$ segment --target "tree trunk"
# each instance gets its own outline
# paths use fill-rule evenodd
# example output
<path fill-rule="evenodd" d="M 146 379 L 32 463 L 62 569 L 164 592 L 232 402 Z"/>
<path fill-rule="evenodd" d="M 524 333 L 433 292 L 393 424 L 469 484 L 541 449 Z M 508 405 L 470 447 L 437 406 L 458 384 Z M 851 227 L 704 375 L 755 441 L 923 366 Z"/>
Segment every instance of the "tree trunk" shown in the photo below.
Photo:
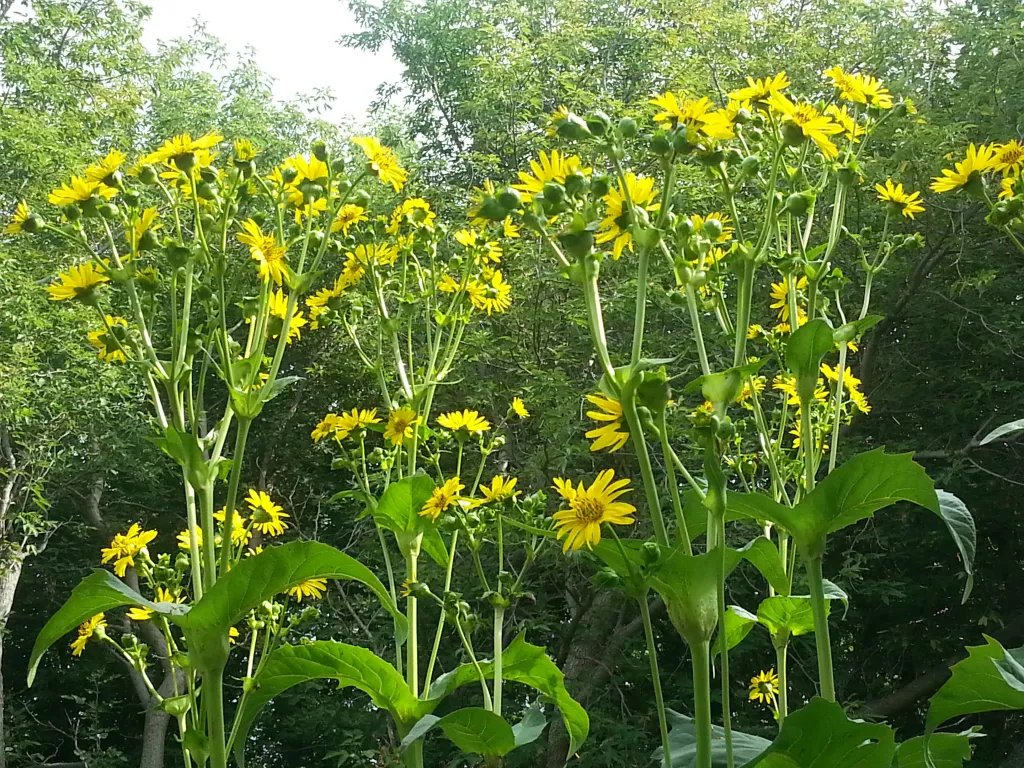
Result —
<path fill-rule="evenodd" d="M 0 566 L 0 768 L 6 768 L 5 716 L 4 701 L 4 684 L 2 670 L 3 644 L 7 621 L 10 614 L 16 589 L 22 572 L 22 560 L 19 553 L 9 553 Z"/>
<path fill-rule="evenodd" d="M 166 735 L 171 716 L 155 705 L 156 701 L 151 699 L 150 708 L 146 711 L 143 735 L 143 741 L 140 768 L 163 768 L 165 759 Z M 166 698 L 174 695 L 174 682 L 171 674 L 166 674 L 158 690 L 161 696 Z M 179 685 L 184 683 L 183 678 L 179 678 Z"/>

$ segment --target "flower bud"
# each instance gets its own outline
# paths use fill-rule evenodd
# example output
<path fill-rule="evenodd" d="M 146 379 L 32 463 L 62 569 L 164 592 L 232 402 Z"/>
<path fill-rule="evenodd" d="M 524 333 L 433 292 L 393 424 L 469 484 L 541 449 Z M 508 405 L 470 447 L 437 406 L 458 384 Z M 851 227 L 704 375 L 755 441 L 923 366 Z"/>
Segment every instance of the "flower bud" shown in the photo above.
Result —
<path fill-rule="evenodd" d="M 302 234 L 302 229 L 299 225 L 295 223 L 291 223 L 286 230 L 286 234 L 289 240 L 297 238 Z"/>
<path fill-rule="evenodd" d="M 281 175 L 285 184 L 290 184 L 294 183 L 298 175 L 297 169 L 291 166 L 286 166 L 281 169 Z"/>
<path fill-rule="evenodd" d="M 741 163 L 741 171 L 745 176 L 752 177 L 756 176 L 760 169 L 760 159 L 754 154 L 743 159 Z"/>
<path fill-rule="evenodd" d="M 140 197 L 138 193 L 132 190 L 123 192 L 121 199 L 127 207 L 132 208 L 138 207 L 140 202 Z"/>
<path fill-rule="evenodd" d="M 328 151 L 325 143 L 321 140 L 315 140 L 311 146 L 311 150 L 314 157 L 322 162 L 328 162 Z"/>
<path fill-rule="evenodd" d="M 590 187 L 592 195 L 596 198 L 601 198 L 608 194 L 611 184 L 610 178 L 605 174 L 602 174 L 593 176 L 590 182 Z"/>
<path fill-rule="evenodd" d="M 204 230 L 208 232 L 214 231 L 217 227 L 217 220 L 210 214 L 203 214 L 200 218 L 201 225 Z"/>
<path fill-rule="evenodd" d="M 744 125 L 750 122 L 753 116 L 747 108 L 740 108 L 735 115 L 734 122 L 741 125 Z"/>
<path fill-rule="evenodd" d="M 573 231 L 567 232 L 559 237 L 559 241 L 565 251 L 570 255 L 576 259 L 580 259 L 588 255 L 592 252 L 594 243 L 594 236 L 592 231 L 586 229 L 574 232 Z"/>
<path fill-rule="evenodd" d="M 636 120 L 630 117 L 623 117 L 618 124 L 618 132 L 623 138 L 630 139 L 635 137 L 637 133 L 638 127 Z"/>
<path fill-rule="evenodd" d="M 658 131 L 651 136 L 649 145 L 652 152 L 659 156 L 667 156 L 672 150 L 672 146 L 667 135 L 664 131 Z"/>
<path fill-rule="evenodd" d="M 571 113 L 558 123 L 557 130 L 559 136 L 573 140 L 579 140 L 589 137 L 591 134 L 586 122 L 576 115 Z"/>
<path fill-rule="evenodd" d="M 562 185 L 552 181 L 545 183 L 543 189 L 543 195 L 545 200 L 556 204 L 562 201 L 565 195 L 565 189 Z"/>
<path fill-rule="evenodd" d="M 519 191 L 511 187 L 507 187 L 497 194 L 497 201 L 503 210 L 507 212 L 522 209 L 522 198 Z"/>
<path fill-rule="evenodd" d="M 63 210 L 64 215 L 68 221 L 77 221 L 81 217 L 82 213 L 81 209 L 77 206 L 71 205 L 65 207 Z"/>
<path fill-rule="evenodd" d="M 22 224 L 22 231 L 29 234 L 35 234 L 44 228 L 45 222 L 42 217 L 35 213 L 30 213 L 28 217 Z M 78 210 L 73 206 L 69 206 L 67 210 Z"/>
<path fill-rule="evenodd" d="M 909 111 L 908 106 L 905 102 L 899 102 L 893 106 L 892 110 L 894 117 L 899 118 L 906 117 Z"/>
<path fill-rule="evenodd" d="M 155 168 L 151 165 L 147 164 L 142 166 L 139 170 L 138 176 L 141 182 L 148 185 L 154 185 L 158 183 L 159 177 Z"/>
<path fill-rule="evenodd" d="M 596 110 L 587 117 L 586 122 L 588 128 L 591 134 L 595 136 L 604 136 L 611 128 L 611 122 L 608 116 L 602 110 Z"/>
<path fill-rule="evenodd" d="M 650 541 L 642 543 L 641 550 L 641 554 L 645 563 L 651 565 L 658 561 L 661 556 L 661 548 L 656 542 Z"/>
<path fill-rule="evenodd" d="M 98 212 L 102 218 L 109 220 L 115 219 L 118 214 L 118 210 L 115 204 L 110 203 L 106 203 L 97 207 Z"/>
<path fill-rule="evenodd" d="M 508 216 L 510 209 L 505 207 L 498 198 L 491 196 L 486 196 L 481 202 L 477 212 L 479 217 L 493 221 L 500 221 Z"/>
<path fill-rule="evenodd" d="M 332 172 L 336 174 L 344 173 L 345 167 L 345 162 L 342 157 L 338 157 L 331 161 L 330 166 Z"/>
<path fill-rule="evenodd" d="M 782 124 L 782 135 L 784 143 L 788 146 L 793 147 L 798 147 L 802 145 L 805 139 L 805 136 L 801 127 L 793 122 L 787 121 Z"/>
<path fill-rule="evenodd" d="M 197 194 L 199 198 L 206 200 L 212 200 L 216 198 L 216 190 L 210 182 L 202 181 L 197 187 Z"/>
<path fill-rule="evenodd" d="M 805 194 L 801 193 L 792 193 L 786 200 L 783 211 L 798 216 L 803 216 L 807 214 L 811 202 Z"/>
<path fill-rule="evenodd" d="M 138 243 L 138 249 L 141 251 L 147 251 L 156 250 L 159 246 L 159 241 L 155 233 L 151 230 L 147 230 L 141 236 Z"/>
<path fill-rule="evenodd" d="M 612 589 L 621 585 L 621 579 L 617 573 L 609 567 L 604 567 L 597 571 L 592 578 L 592 582 L 599 588 L 606 589 Z"/>
<path fill-rule="evenodd" d="M 572 197 L 575 197 L 586 191 L 588 184 L 586 177 L 578 172 L 567 174 L 564 185 L 566 193 Z"/>
<path fill-rule="evenodd" d="M 368 207 L 371 200 L 370 194 L 365 189 L 361 189 L 354 192 L 351 198 L 352 203 L 364 209 Z"/>
<path fill-rule="evenodd" d="M 721 221 L 716 218 L 709 218 L 703 222 L 702 233 L 709 239 L 716 242 L 723 234 L 723 226 Z"/>

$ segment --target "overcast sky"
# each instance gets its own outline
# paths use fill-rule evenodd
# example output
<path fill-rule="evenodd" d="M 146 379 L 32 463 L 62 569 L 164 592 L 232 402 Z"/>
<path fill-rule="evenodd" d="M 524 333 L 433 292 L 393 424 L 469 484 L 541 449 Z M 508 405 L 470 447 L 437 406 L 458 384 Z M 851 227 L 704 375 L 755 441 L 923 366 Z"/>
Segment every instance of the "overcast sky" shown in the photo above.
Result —
<path fill-rule="evenodd" d="M 263 0 L 145 0 L 153 11 L 142 38 L 149 49 L 155 50 L 158 41 L 187 36 L 193 29 L 197 18 L 205 23 L 207 31 L 221 40 L 233 55 L 249 45 L 256 49 L 256 58 L 262 69 L 275 79 L 274 92 L 277 98 L 287 100 L 302 92 L 307 93 L 318 87 L 330 87 L 336 98 L 333 113 L 324 116 L 338 121 L 348 113 L 362 120 L 380 82 L 398 80 L 402 69 L 386 49 L 375 54 L 341 47 L 336 41 L 344 34 L 358 31 L 358 27 L 344 0 L 288 0 L 282 3 Z"/>

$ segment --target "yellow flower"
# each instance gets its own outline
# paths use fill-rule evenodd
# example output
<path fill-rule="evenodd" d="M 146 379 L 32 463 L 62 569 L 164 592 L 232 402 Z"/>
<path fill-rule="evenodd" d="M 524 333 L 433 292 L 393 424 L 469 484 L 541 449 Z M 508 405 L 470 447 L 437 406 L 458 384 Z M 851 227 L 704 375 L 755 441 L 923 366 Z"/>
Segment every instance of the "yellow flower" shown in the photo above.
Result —
<path fill-rule="evenodd" d="M 1024 166 L 1024 145 L 1015 139 L 995 147 L 995 155 L 993 161 L 993 169 L 1007 176 L 1017 176 Z"/>
<path fill-rule="evenodd" d="M 788 405 L 800 405 L 800 401 L 796 387 L 795 378 L 787 374 L 778 374 L 773 381 L 773 389 L 786 393 Z M 819 378 L 816 384 L 814 395 L 814 400 L 823 400 L 827 398 L 828 394 L 824 387 L 824 381 Z"/>
<path fill-rule="evenodd" d="M 346 255 L 352 259 L 364 267 L 374 264 L 389 266 L 394 264 L 399 254 L 398 250 L 394 245 L 380 244 L 358 245 L 353 252 Z"/>
<path fill-rule="evenodd" d="M 920 201 L 920 192 L 909 193 L 904 192 L 902 183 L 894 185 L 892 180 L 886 180 L 884 187 L 876 184 L 875 188 L 878 194 L 878 199 L 884 202 L 888 202 L 904 216 L 914 220 L 916 213 L 920 213 L 925 210 Z"/>
<path fill-rule="evenodd" d="M 283 520 L 291 516 L 283 512 L 283 508 L 273 502 L 266 492 L 250 489 L 246 502 L 251 510 L 254 527 L 266 535 L 277 536 L 282 535 L 288 526 Z"/>
<path fill-rule="evenodd" d="M 600 225 L 598 234 L 595 239 L 598 244 L 614 240 L 613 251 L 613 258 L 617 260 L 621 255 L 624 248 L 628 246 L 633 252 L 633 239 L 629 228 L 631 224 L 630 213 L 627 202 L 627 193 L 634 206 L 650 211 L 658 210 L 659 205 L 652 202 L 658 193 L 654 186 L 655 180 L 650 177 L 637 178 L 635 174 L 630 172 L 625 175 L 626 189 L 620 184 L 610 189 L 603 199 L 606 204 L 605 216 Z"/>
<path fill-rule="evenodd" d="M 563 104 L 554 110 L 549 117 L 549 123 L 545 130 L 549 136 L 553 136 L 557 134 L 559 124 L 569 118 L 570 110 Z"/>
<path fill-rule="evenodd" d="M 167 139 L 159 149 L 145 156 L 139 161 L 140 165 L 163 163 L 167 163 L 181 156 L 192 154 L 197 156 L 200 150 L 208 150 L 215 146 L 223 140 L 223 136 L 215 132 L 209 132 L 203 136 L 193 140 L 190 134 L 186 133 Z"/>
<path fill-rule="evenodd" d="M 486 281 L 472 280 L 467 284 L 466 291 L 473 306 L 478 310 L 486 311 L 489 316 L 494 312 L 503 313 L 511 307 L 511 286 L 504 280 L 500 270 L 495 270 Z"/>
<path fill-rule="evenodd" d="M 442 485 L 434 488 L 430 497 L 425 503 L 419 512 L 420 516 L 427 517 L 435 521 L 443 511 L 459 500 L 459 492 L 465 488 L 458 476 L 449 479 Z"/>
<path fill-rule="evenodd" d="M 183 550 L 188 551 L 191 545 L 191 537 L 190 530 L 187 529 L 180 532 L 176 535 L 177 543 L 178 547 Z M 197 527 L 195 531 L 197 546 L 201 549 L 203 546 L 203 534 L 202 529 Z"/>
<path fill-rule="evenodd" d="M 277 338 L 281 333 L 287 311 L 288 299 L 280 289 L 270 295 L 269 302 L 270 318 L 278 322 L 268 324 L 268 332 L 271 338 Z M 308 323 L 302 311 L 294 311 L 288 328 L 288 344 L 301 339 L 301 328 Z"/>
<path fill-rule="evenodd" d="M 531 201 L 534 196 L 542 192 L 545 183 L 552 182 L 564 183 L 566 176 L 575 173 L 590 175 L 592 169 L 582 167 L 580 158 L 574 155 L 568 156 L 560 153 L 553 149 L 549 157 L 543 150 L 539 154 L 539 160 L 531 160 L 530 165 L 533 175 L 522 171 L 517 172 L 520 183 L 512 186 L 521 192 L 523 201 L 527 203 Z"/>
<path fill-rule="evenodd" d="M 89 342 L 98 350 L 98 357 L 102 360 L 109 362 L 128 362 L 124 350 L 127 339 L 114 328 L 128 328 L 127 320 L 118 316 L 105 315 L 106 323 L 110 330 L 106 327 L 88 333 Z M 119 334 L 123 338 L 118 338 Z"/>
<path fill-rule="evenodd" d="M 398 159 L 392 150 L 383 146 L 374 137 L 353 138 L 353 142 L 361 148 L 367 156 L 370 168 L 377 176 L 381 182 L 391 184 L 395 192 L 400 192 L 407 178 L 407 172 L 401 168 Z"/>
<path fill-rule="evenodd" d="M 776 705 L 776 698 L 779 692 L 779 680 L 773 668 L 767 672 L 762 671 L 751 679 L 750 684 L 749 700 L 762 702 L 768 704 L 773 707 Z"/>
<path fill-rule="evenodd" d="M 159 603 L 181 603 L 184 598 L 180 597 L 169 590 L 162 586 L 158 586 L 156 590 L 155 598 L 152 602 Z M 137 621 L 145 621 L 151 619 L 155 612 L 149 608 L 136 606 L 128 610 L 127 614 L 128 618 Z"/>
<path fill-rule="evenodd" d="M 84 172 L 85 178 L 90 181 L 102 182 L 119 169 L 126 158 L 125 154 L 115 149 L 110 151 L 102 160 L 86 168 Z"/>
<path fill-rule="evenodd" d="M 523 400 L 519 397 L 514 397 L 512 401 L 512 411 L 521 419 L 528 418 L 530 414 L 525 405 Z"/>
<path fill-rule="evenodd" d="M 116 575 L 123 578 L 128 567 L 135 565 L 135 558 L 158 535 L 156 530 L 142 530 L 140 525 L 136 523 L 131 525 L 127 532 L 116 534 L 109 547 L 101 549 L 101 562 L 105 564 L 114 559 L 114 571 Z"/>
<path fill-rule="evenodd" d="M 59 188 L 52 191 L 47 198 L 50 203 L 57 206 L 65 206 L 71 204 L 84 202 L 94 195 L 107 199 L 114 197 L 117 193 L 116 189 L 106 186 L 99 181 L 73 176 L 69 184 L 65 183 Z"/>
<path fill-rule="evenodd" d="M 480 490 L 484 498 L 482 504 L 499 502 L 519 496 L 522 492 L 514 490 L 518 482 L 517 478 L 509 478 L 497 475 L 492 478 L 490 485 L 481 485 Z"/>
<path fill-rule="evenodd" d="M 364 429 L 370 425 L 380 423 L 381 419 L 377 418 L 377 409 L 362 409 L 354 408 L 349 412 L 344 412 L 335 418 L 332 428 L 336 440 L 344 440 L 353 432 Z"/>
<path fill-rule="evenodd" d="M 311 437 L 316 444 L 324 438 L 334 434 L 336 429 L 339 418 L 336 413 L 328 413 L 317 425 L 311 433 Z"/>
<path fill-rule="evenodd" d="M 633 489 L 627 487 L 631 481 L 625 478 L 613 481 L 614 469 L 601 471 L 590 487 L 585 487 L 583 481 L 579 481 L 578 488 L 573 488 L 572 481 L 554 478 L 554 487 L 568 504 L 568 509 L 563 509 L 553 515 L 558 539 L 564 538 L 563 551 L 578 550 L 585 546 L 591 549 L 601 540 L 601 524 L 629 525 L 635 522 L 632 515 L 636 510 L 634 505 L 616 500 Z"/>
<path fill-rule="evenodd" d="M 231 645 L 235 644 L 240 635 L 240 633 L 238 629 L 234 627 L 229 627 L 228 638 Z"/>
<path fill-rule="evenodd" d="M 390 410 L 383 438 L 391 440 L 393 446 L 399 446 L 407 439 L 411 439 L 414 434 L 413 427 L 422 421 L 416 412 L 407 406 L 403 406 L 395 410 Z"/>
<path fill-rule="evenodd" d="M 760 394 L 766 385 L 766 378 L 762 376 L 756 376 L 753 380 L 754 385 L 752 389 L 749 381 L 744 382 L 743 387 L 736 399 L 736 403 L 749 410 L 753 410 L 753 404 L 751 401 L 755 393 Z"/>
<path fill-rule="evenodd" d="M 662 110 L 655 114 L 653 119 L 663 128 L 670 129 L 681 123 L 694 128 L 700 128 L 707 115 L 713 111 L 714 105 L 707 97 L 692 99 L 678 96 L 672 92 L 666 92 L 651 99 L 650 103 Z"/>
<path fill-rule="evenodd" d="M 862 381 L 855 377 L 849 368 L 844 368 L 843 384 L 853 403 L 862 413 L 869 413 L 871 408 L 863 392 L 859 388 Z M 833 368 L 823 362 L 819 368 L 829 382 L 838 383 L 839 378 L 838 373 L 838 368 Z"/>
<path fill-rule="evenodd" d="M 357 223 L 369 220 L 363 207 L 353 204 L 345 204 L 339 211 L 331 227 L 331 232 L 336 232 L 340 231 L 347 236 L 350 228 Z"/>
<path fill-rule="evenodd" d="M 768 100 L 772 94 L 783 90 L 791 85 L 784 70 L 773 77 L 756 80 L 747 75 L 747 86 L 729 93 L 730 100 L 756 102 Z"/>
<path fill-rule="evenodd" d="M 319 317 L 329 310 L 340 310 L 341 304 L 337 301 L 352 284 L 358 280 L 362 273 L 361 268 L 359 272 L 351 272 L 345 269 L 338 275 L 332 287 L 320 288 L 314 295 L 307 298 L 306 302 L 310 315 L 310 327 L 313 331 L 319 328 Z"/>
<path fill-rule="evenodd" d="M 722 234 L 714 240 L 714 242 L 723 243 L 731 239 L 735 231 L 731 225 L 732 219 L 726 214 L 719 211 L 714 211 L 702 216 L 695 213 L 689 217 L 695 231 L 700 231 L 704 226 L 705 222 L 712 219 L 718 220 L 722 225 Z"/>
<path fill-rule="evenodd" d="M 158 214 L 158 210 L 155 206 L 144 209 L 135 219 L 132 225 L 132 229 L 136 246 L 144 234 L 148 231 L 155 231 L 160 229 L 162 225 L 156 221 Z"/>
<path fill-rule="evenodd" d="M 244 162 L 248 162 L 252 160 L 257 156 L 258 152 L 251 140 L 243 138 L 238 138 L 233 141 L 233 146 L 235 157 L 238 161 Z"/>
<path fill-rule="evenodd" d="M 1007 176 L 1002 179 L 1000 187 L 999 199 L 1008 199 L 1014 197 L 1014 185 L 1019 180 L 1020 176 Z"/>
<path fill-rule="evenodd" d="M 520 237 L 520 227 L 512 221 L 511 217 L 507 217 L 503 222 L 503 236 L 510 239 L 516 239 Z"/>
<path fill-rule="evenodd" d="M 484 200 L 496 194 L 496 189 L 494 183 L 489 179 L 485 179 L 481 187 L 473 187 L 470 192 L 470 205 L 467 210 L 467 216 L 470 220 L 470 224 L 475 227 L 485 227 L 491 220 L 479 216 L 480 208 Z"/>
<path fill-rule="evenodd" d="M 90 618 L 78 628 L 78 635 L 71 645 L 73 656 L 79 657 L 81 656 L 88 641 L 95 635 L 99 637 L 104 637 L 103 631 L 107 625 L 103 613 L 98 613 Z"/>
<path fill-rule="evenodd" d="M 327 164 L 313 156 L 308 159 L 300 155 L 296 155 L 285 160 L 284 165 L 294 169 L 297 173 L 294 184 L 298 185 L 305 181 L 312 182 L 317 182 L 321 179 L 328 179 L 329 171 Z"/>
<path fill-rule="evenodd" d="M 449 293 L 449 294 L 457 292 L 462 288 L 461 284 L 453 277 L 449 274 L 445 273 L 437 285 L 437 289 L 445 293 Z"/>
<path fill-rule="evenodd" d="M 965 158 L 962 162 L 955 163 L 954 170 L 942 169 L 940 177 L 934 177 L 930 187 L 933 191 L 941 193 L 955 190 L 966 185 L 973 180 L 980 180 L 980 175 L 994 168 L 996 160 L 996 146 L 983 144 L 976 147 L 973 143 L 968 146 Z"/>
<path fill-rule="evenodd" d="M 601 410 L 588 411 L 587 416 L 596 421 L 606 423 L 587 432 L 585 436 L 593 441 L 590 449 L 593 453 L 607 448 L 611 452 L 615 452 L 621 449 L 629 439 L 629 433 L 622 430 L 623 424 L 623 410 L 619 401 L 601 394 L 588 394 L 585 398 Z"/>
<path fill-rule="evenodd" d="M 432 230 L 436 214 L 431 210 L 429 202 L 421 198 L 412 198 L 404 201 L 392 211 L 387 233 L 397 236 L 403 223 L 410 221 L 415 225 L 420 225 Z"/>
<path fill-rule="evenodd" d="M 231 540 L 233 544 L 238 545 L 248 543 L 252 535 L 251 531 L 247 526 L 244 516 L 237 509 L 232 512 Z M 225 528 L 227 527 L 225 522 L 226 516 L 226 507 L 223 507 L 213 514 L 214 519 L 220 522 L 222 534 L 217 538 L 221 539 Z"/>
<path fill-rule="evenodd" d="M 854 76 L 858 83 L 859 93 L 863 95 L 863 102 L 871 106 L 881 109 L 890 109 L 893 104 L 892 97 L 886 88 L 882 86 L 881 82 L 872 76 L 865 73 L 860 73 Z M 858 102 L 862 99 L 854 99 Z"/>
<path fill-rule="evenodd" d="M 831 104 L 825 107 L 824 113 L 833 119 L 842 129 L 841 135 L 854 143 L 858 143 L 860 136 L 864 135 L 866 131 L 864 127 L 857 123 L 855 119 L 848 111 L 845 105 L 839 105 Z"/>
<path fill-rule="evenodd" d="M 287 590 L 287 594 L 301 603 L 305 597 L 313 599 L 321 599 L 326 591 L 327 583 L 326 578 L 312 578 L 302 582 Z"/>
<path fill-rule="evenodd" d="M 779 318 L 785 322 L 789 322 L 790 318 L 790 313 L 788 297 L 788 281 L 785 279 L 778 283 L 771 283 L 770 297 L 776 301 L 769 306 L 773 309 L 777 309 Z M 807 276 L 802 276 L 796 281 L 796 290 L 804 290 L 807 286 Z M 806 321 L 806 312 L 802 307 L 798 306 L 798 327 Z"/>
<path fill-rule="evenodd" d="M 842 126 L 832 121 L 830 117 L 819 113 L 817 109 L 808 103 L 795 104 L 784 95 L 777 91 L 770 94 L 769 105 L 789 123 L 797 127 L 804 138 L 813 140 L 826 159 L 830 160 L 838 156 L 838 150 L 834 143 L 828 137 L 843 132 Z"/>
<path fill-rule="evenodd" d="M 752 324 L 748 326 L 747 333 L 747 339 L 751 340 L 756 338 L 760 335 L 764 333 L 764 329 L 761 325 L 757 324 Z"/>
<path fill-rule="evenodd" d="M 449 412 L 439 416 L 437 421 L 439 425 L 454 432 L 464 430 L 469 434 L 480 434 L 490 430 L 491 426 L 487 420 L 480 415 L 477 410 L 466 410 Z"/>
<path fill-rule="evenodd" d="M 264 281 L 272 278 L 276 285 L 280 286 L 287 277 L 286 249 L 277 243 L 273 233 L 267 234 L 263 233 L 259 225 L 251 218 L 241 224 L 244 231 L 236 236 L 239 242 L 249 246 L 251 258 L 259 263 L 259 275 Z"/>
<path fill-rule="evenodd" d="M 79 299 L 86 300 L 91 298 L 96 287 L 104 283 L 109 282 L 109 278 L 96 269 L 92 262 L 86 262 L 78 266 L 71 266 L 67 273 L 58 274 L 59 284 L 52 284 L 46 287 L 51 299 L 55 301 L 73 299 Z"/>
<path fill-rule="evenodd" d="M 9 224 L 7 224 L 3 230 L 3 234 L 20 234 L 23 230 L 25 222 L 30 218 L 30 211 L 26 203 L 22 201 L 18 203 L 14 216 Z"/>
<path fill-rule="evenodd" d="M 839 90 L 841 98 L 851 101 L 856 101 L 860 103 L 866 103 L 866 99 L 860 91 L 859 82 L 856 76 L 847 72 L 840 66 L 836 65 L 823 72 L 823 76 L 828 79 L 837 90 Z"/>

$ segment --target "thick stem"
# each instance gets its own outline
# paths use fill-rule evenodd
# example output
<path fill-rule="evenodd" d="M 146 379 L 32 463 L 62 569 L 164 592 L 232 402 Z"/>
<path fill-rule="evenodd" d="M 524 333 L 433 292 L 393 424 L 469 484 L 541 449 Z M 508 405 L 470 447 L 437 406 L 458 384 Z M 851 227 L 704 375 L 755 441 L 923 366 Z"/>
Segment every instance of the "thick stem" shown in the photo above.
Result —
<path fill-rule="evenodd" d="M 213 482 L 210 481 L 200 489 L 200 507 L 203 538 L 203 581 L 207 591 L 216 581 L 217 554 L 215 541 L 216 535 L 213 514 L 213 505 L 214 491 Z"/>
<path fill-rule="evenodd" d="M 659 727 L 664 756 L 663 764 L 664 768 L 671 768 L 671 751 L 668 736 L 667 720 L 659 670 L 657 652 L 649 608 L 646 596 L 638 599 L 643 623 L 651 671 L 651 676 L 654 689 L 659 721 Z"/>
<path fill-rule="evenodd" d="M 709 653 L 709 641 L 705 639 L 699 642 L 690 644 L 694 693 L 694 721 L 696 741 L 696 759 L 695 768 L 712 768 L 712 734 Z"/>
<path fill-rule="evenodd" d="M 251 420 L 244 418 L 239 418 L 238 423 L 230 477 L 225 508 L 225 517 L 223 538 L 220 559 L 220 575 L 225 574 L 229 570 L 233 552 L 233 536 L 235 512 L 243 457 Z M 224 429 L 229 428 L 225 424 Z"/>
<path fill-rule="evenodd" d="M 592 340 L 604 373 L 610 380 L 614 381 L 615 376 L 608 349 L 597 283 L 597 268 L 595 264 L 593 271 L 584 287 L 584 291 Z"/>
<path fill-rule="evenodd" d="M 725 616 L 726 612 L 725 589 L 727 551 L 725 533 L 725 515 L 717 516 L 716 522 L 719 528 L 718 536 L 720 549 L 719 571 L 717 589 L 718 613 L 718 622 L 721 651 L 721 694 L 726 753 L 727 768 L 733 768 L 734 762 L 731 722 L 730 679 L 729 650 L 725 635 L 726 620 Z"/>
<path fill-rule="evenodd" d="M 636 365 L 641 356 L 645 322 L 647 285 L 648 279 L 648 269 L 650 258 L 650 248 L 641 246 L 638 258 L 637 288 L 634 327 L 631 354 L 631 364 Z"/>
<path fill-rule="evenodd" d="M 203 700 L 206 705 L 210 756 L 210 768 L 226 768 L 227 764 L 225 734 L 223 690 L 223 667 L 208 671 L 204 676 L 203 691 Z"/>
<path fill-rule="evenodd" d="M 801 420 L 801 445 L 804 461 L 805 483 L 806 494 L 812 492 L 815 486 L 815 446 L 816 442 L 810 417 L 810 400 L 802 403 L 800 416 Z"/>
<path fill-rule="evenodd" d="M 673 504 L 673 508 L 677 523 L 677 533 L 688 554 L 692 554 L 691 542 L 682 507 L 675 471 L 674 454 L 668 441 L 667 424 L 664 408 L 660 415 L 659 429 L 664 462 L 665 462 L 666 478 Z"/>
<path fill-rule="evenodd" d="M 781 729 L 785 718 L 788 714 L 788 694 L 787 671 L 788 643 L 788 636 L 783 643 L 781 640 L 776 644 L 777 670 L 779 684 L 778 707 L 778 722 Z"/>
<path fill-rule="evenodd" d="M 417 641 L 417 599 L 411 595 L 407 599 L 407 614 L 408 626 L 406 679 L 413 697 L 418 697 L 419 693 Z M 414 551 L 406 554 L 406 578 L 411 583 L 417 580 L 417 555 Z"/>
<path fill-rule="evenodd" d="M 379 540 L 381 547 L 387 575 L 390 595 L 393 601 L 397 602 L 397 594 L 393 568 L 383 529 L 375 526 L 377 531 Z M 402 673 L 402 661 L 401 644 L 396 636 L 395 641 L 396 663 L 397 670 Z"/>
<path fill-rule="evenodd" d="M 198 540 L 198 534 L 199 526 L 196 507 L 195 493 L 186 476 L 184 486 L 186 503 L 187 521 L 189 533 L 189 545 L 191 576 L 195 600 L 199 601 L 204 593 L 203 572 L 201 557 Z"/>
<path fill-rule="evenodd" d="M 494 647 L 493 674 L 493 694 L 492 701 L 494 713 L 500 716 L 502 711 L 503 663 L 503 642 L 504 606 L 498 605 L 494 610 L 493 643 Z"/>
<path fill-rule="evenodd" d="M 640 466 L 646 494 L 647 502 L 654 527 L 655 538 L 660 545 L 667 546 L 669 541 L 661 510 L 656 483 L 644 434 L 639 419 L 634 398 L 635 394 L 635 385 L 631 382 L 623 387 L 621 403 Z"/>
<path fill-rule="evenodd" d="M 832 702 L 836 701 L 833 667 L 826 603 L 823 590 L 822 560 L 821 556 L 806 559 L 805 564 L 811 597 L 815 629 L 815 637 L 818 661 L 821 696 Z"/>

